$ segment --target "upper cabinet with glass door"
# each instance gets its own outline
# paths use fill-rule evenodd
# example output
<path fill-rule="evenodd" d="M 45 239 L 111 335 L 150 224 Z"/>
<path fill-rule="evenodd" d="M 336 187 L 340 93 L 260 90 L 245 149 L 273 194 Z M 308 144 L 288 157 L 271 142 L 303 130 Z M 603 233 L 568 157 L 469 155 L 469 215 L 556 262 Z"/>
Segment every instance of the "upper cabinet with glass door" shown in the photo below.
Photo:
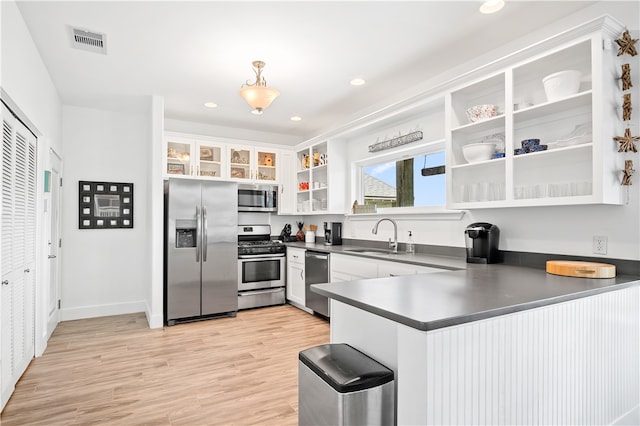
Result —
<path fill-rule="evenodd" d="M 221 179 L 225 177 L 225 173 L 223 165 L 224 149 L 224 145 L 220 144 L 216 144 L 208 141 L 198 141 L 196 145 L 197 154 L 196 173 L 197 177 L 203 177 L 213 179 Z"/>
<path fill-rule="evenodd" d="M 165 156 L 165 165 L 164 177 L 200 177 L 210 179 L 221 179 L 225 177 L 225 170 L 223 166 L 224 145 L 216 142 L 191 138 L 186 136 L 167 133 L 165 136 L 166 147 Z"/>
<path fill-rule="evenodd" d="M 624 31 L 624 27 L 609 17 L 603 17 L 533 47 L 518 54 L 521 59 L 500 70 L 454 90 L 447 95 L 447 167 L 449 178 L 447 183 L 448 207 L 458 209 L 484 207 L 589 204 L 622 204 L 619 170 L 623 161 L 612 138 L 624 131 L 621 115 L 622 92 L 620 86 L 620 64 L 613 41 Z"/>
<path fill-rule="evenodd" d="M 189 177 L 193 176 L 194 172 L 195 145 L 194 141 L 187 140 L 166 136 L 165 167 L 164 173 L 165 177 Z"/>
<path fill-rule="evenodd" d="M 230 143 L 227 147 L 229 157 L 228 170 L 228 175 L 231 179 L 244 182 L 269 183 L 275 183 L 279 181 L 278 170 L 277 166 L 278 160 L 277 150 L 269 149 L 262 147 L 243 146 Z"/>

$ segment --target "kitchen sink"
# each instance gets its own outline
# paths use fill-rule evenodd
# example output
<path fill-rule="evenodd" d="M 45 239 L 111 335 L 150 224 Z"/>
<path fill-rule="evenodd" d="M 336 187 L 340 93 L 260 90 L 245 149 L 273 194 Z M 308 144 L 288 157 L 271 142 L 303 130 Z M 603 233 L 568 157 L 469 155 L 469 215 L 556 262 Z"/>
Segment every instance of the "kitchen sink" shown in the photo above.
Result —
<path fill-rule="evenodd" d="M 369 249 L 363 248 L 361 249 L 345 249 L 344 252 L 348 252 L 361 254 L 378 255 L 384 254 L 385 255 L 390 255 L 399 254 L 397 253 L 392 252 L 394 251 L 379 249 Z"/>

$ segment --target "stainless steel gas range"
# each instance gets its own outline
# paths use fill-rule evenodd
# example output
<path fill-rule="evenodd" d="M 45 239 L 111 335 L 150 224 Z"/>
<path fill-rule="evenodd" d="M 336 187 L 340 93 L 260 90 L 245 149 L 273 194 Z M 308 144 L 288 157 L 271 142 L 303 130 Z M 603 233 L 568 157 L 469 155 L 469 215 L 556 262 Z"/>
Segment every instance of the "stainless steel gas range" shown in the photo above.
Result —
<path fill-rule="evenodd" d="M 285 304 L 285 292 L 286 248 L 283 242 L 279 240 L 271 240 L 271 225 L 239 225 L 238 230 L 238 310 L 267 306 Z"/>

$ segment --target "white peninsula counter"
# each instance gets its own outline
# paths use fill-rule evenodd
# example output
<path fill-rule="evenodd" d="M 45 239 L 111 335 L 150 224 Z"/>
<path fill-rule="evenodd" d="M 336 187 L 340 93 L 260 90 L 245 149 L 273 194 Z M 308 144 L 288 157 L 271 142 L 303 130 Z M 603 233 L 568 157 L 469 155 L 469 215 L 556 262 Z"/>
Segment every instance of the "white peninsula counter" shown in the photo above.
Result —
<path fill-rule="evenodd" d="M 543 270 L 504 265 L 469 265 L 467 270 L 314 285 L 312 290 L 331 298 L 331 343 L 348 343 L 394 370 L 396 374 L 397 421 L 398 425 L 453 424 L 601 424 L 640 422 L 640 290 L 638 277 L 622 276 L 609 279 L 583 279 L 550 275 Z"/>

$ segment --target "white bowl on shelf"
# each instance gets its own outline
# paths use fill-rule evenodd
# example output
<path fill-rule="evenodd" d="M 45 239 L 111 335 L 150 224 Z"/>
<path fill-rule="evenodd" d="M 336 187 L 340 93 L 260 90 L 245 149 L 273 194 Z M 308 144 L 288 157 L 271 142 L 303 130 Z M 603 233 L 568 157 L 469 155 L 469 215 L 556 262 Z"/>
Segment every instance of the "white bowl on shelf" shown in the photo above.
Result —
<path fill-rule="evenodd" d="M 493 117 L 497 116 L 498 112 L 497 106 L 492 104 L 484 104 L 482 105 L 476 105 L 468 108 L 465 112 L 470 123 L 474 123 L 480 121 L 486 120 Z"/>
<path fill-rule="evenodd" d="M 472 143 L 474 144 L 469 144 L 462 147 L 464 157 L 467 162 L 472 163 L 481 161 L 490 160 L 496 148 L 496 143 Z"/>
<path fill-rule="evenodd" d="M 559 100 L 578 93 L 582 74 L 580 71 L 574 70 L 566 70 L 551 74 L 542 79 L 546 96 L 549 102 Z"/>

